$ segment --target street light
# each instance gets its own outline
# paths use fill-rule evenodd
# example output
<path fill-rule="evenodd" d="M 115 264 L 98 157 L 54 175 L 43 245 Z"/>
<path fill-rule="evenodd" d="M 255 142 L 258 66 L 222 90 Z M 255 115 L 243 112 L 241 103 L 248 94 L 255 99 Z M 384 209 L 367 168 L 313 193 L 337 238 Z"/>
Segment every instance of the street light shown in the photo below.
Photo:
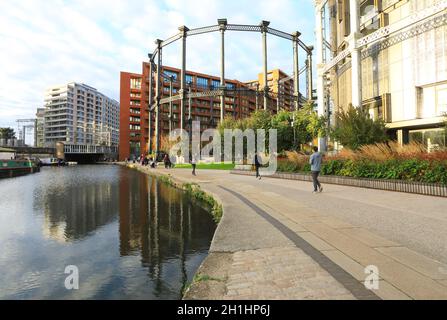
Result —
<path fill-rule="evenodd" d="M 295 112 L 294 111 L 292 114 L 292 119 L 289 118 L 288 121 L 291 126 L 293 130 L 293 137 L 294 135 L 293 142 L 294 148 L 298 147 L 295 145 L 297 144 L 296 137 L 295 125 L 296 117 Z"/>

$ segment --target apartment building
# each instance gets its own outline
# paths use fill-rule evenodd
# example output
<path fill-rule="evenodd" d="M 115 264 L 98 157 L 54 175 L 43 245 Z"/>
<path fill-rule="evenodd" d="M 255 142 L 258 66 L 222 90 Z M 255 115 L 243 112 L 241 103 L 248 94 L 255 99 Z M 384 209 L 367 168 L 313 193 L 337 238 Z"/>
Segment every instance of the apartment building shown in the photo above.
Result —
<path fill-rule="evenodd" d="M 272 92 L 274 97 L 276 97 L 275 102 L 277 111 L 282 110 L 294 110 L 295 106 L 294 101 L 294 81 L 293 76 L 290 76 L 278 68 L 267 72 L 267 85 L 270 92 Z M 264 87 L 264 73 L 258 73 L 258 79 L 253 81 L 245 82 L 246 85 L 254 90 L 262 91 Z"/>
<path fill-rule="evenodd" d="M 318 81 L 317 79 L 318 105 L 320 114 L 331 114 L 350 105 L 366 108 L 374 118 L 381 118 L 386 122 L 391 136 L 403 143 L 418 141 L 424 143 L 429 150 L 446 145 L 445 131 L 441 127 L 444 120 L 443 116 L 447 111 L 447 0 L 316 0 L 316 28 Z"/>
<path fill-rule="evenodd" d="M 44 141 L 45 146 L 55 146 L 56 142 L 68 142 L 76 144 L 95 145 L 117 146 L 119 142 L 119 103 L 99 92 L 94 88 L 84 84 L 72 82 L 65 85 L 49 88 L 45 93 Z"/>
<path fill-rule="evenodd" d="M 120 99 L 121 106 L 120 115 L 120 160 L 135 157 L 149 152 L 149 115 L 148 111 L 149 97 L 149 63 L 143 63 L 142 74 L 121 72 Z M 225 115 L 238 119 L 248 116 L 258 108 L 262 108 L 263 98 L 261 93 L 251 89 L 248 85 L 237 80 L 226 80 L 226 88 L 231 89 L 245 89 L 245 92 L 228 92 L 225 98 Z M 191 99 L 191 109 L 187 100 L 184 119 L 188 120 L 190 111 L 192 120 L 201 122 L 201 130 L 216 127 L 220 120 L 220 97 L 203 97 Z M 191 92 L 200 92 L 220 88 L 220 77 L 195 72 L 186 71 L 186 82 Z M 160 134 L 165 137 L 169 135 L 170 129 L 180 128 L 180 100 L 172 102 L 172 118 L 170 118 L 170 103 L 162 104 L 160 112 Z M 172 86 L 172 96 L 179 95 L 181 70 L 173 67 L 163 66 L 161 74 L 163 79 L 161 88 L 162 98 L 171 96 L 171 84 Z M 277 104 L 276 100 L 269 98 L 269 109 L 275 113 Z M 152 131 L 155 130 L 155 116 L 152 112 Z M 155 78 L 152 89 L 155 98 Z M 189 126 L 186 122 L 184 127 L 187 131 Z"/>
<path fill-rule="evenodd" d="M 35 133 L 35 147 L 44 147 L 45 145 L 45 134 L 44 130 L 45 118 L 45 108 L 37 108 L 36 116 Z"/>

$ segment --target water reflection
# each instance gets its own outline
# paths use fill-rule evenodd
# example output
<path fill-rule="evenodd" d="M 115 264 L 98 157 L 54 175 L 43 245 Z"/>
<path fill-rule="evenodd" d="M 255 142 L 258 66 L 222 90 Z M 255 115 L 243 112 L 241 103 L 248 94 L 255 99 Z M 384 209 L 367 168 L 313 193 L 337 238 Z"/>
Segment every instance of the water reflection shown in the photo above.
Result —
<path fill-rule="evenodd" d="M 210 237 L 215 226 L 210 217 L 203 219 L 203 209 L 192 205 L 182 192 L 159 182 L 155 179 L 144 175 L 139 175 L 137 179 L 133 179 L 127 175 L 123 175 L 120 180 L 120 255 L 125 256 L 140 254 L 143 267 L 148 267 L 148 276 L 155 282 L 157 291 L 161 293 L 166 279 L 165 274 L 166 261 L 177 260 L 180 272 L 177 279 L 171 279 L 182 284 L 182 288 L 186 285 L 188 278 L 187 266 L 189 255 L 199 252 L 206 253 L 209 247 Z"/>
<path fill-rule="evenodd" d="M 69 241 L 80 240 L 93 232 L 99 228 L 113 221 L 117 217 L 118 199 L 117 195 L 119 191 L 117 185 L 113 185 L 106 181 L 101 183 L 94 183 L 86 185 L 71 185 L 67 186 L 63 193 L 54 186 L 45 191 L 44 200 L 44 210 L 45 214 L 44 229 L 44 233 L 51 238 L 60 241 Z"/>
<path fill-rule="evenodd" d="M 0 182 L 1 203 L 0 208 L 0 240 L 2 247 L 0 254 L 0 299 L 38 299 L 42 298 L 61 299 L 178 299 L 185 284 L 191 280 L 198 267 L 207 254 L 215 228 L 212 218 L 205 210 L 191 203 L 183 193 L 139 172 L 115 166 L 80 166 L 73 168 L 44 168 L 41 173 Z M 65 278 L 64 267 L 73 264 L 79 267 L 82 280 L 78 291 L 67 291 L 63 286 Z"/>

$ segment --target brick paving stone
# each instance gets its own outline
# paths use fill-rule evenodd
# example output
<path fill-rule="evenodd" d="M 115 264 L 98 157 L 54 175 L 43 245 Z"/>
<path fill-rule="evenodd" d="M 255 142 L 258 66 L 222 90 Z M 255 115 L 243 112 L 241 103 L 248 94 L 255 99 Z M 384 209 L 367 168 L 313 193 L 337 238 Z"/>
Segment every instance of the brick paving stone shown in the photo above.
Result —
<path fill-rule="evenodd" d="M 223 299 L 239 299 L 243 300 L 264 299 L 271 299 L 275 300 L 282 299 L 354 299 L 350 292 L 339 283 L 313 260 L 298 248 L 290 247 L 280 247 L 278 248 L 273 248 L 244 251 L 234 253 L 234 260 L 228 274 L 227 288 L 227 292 Z"/>

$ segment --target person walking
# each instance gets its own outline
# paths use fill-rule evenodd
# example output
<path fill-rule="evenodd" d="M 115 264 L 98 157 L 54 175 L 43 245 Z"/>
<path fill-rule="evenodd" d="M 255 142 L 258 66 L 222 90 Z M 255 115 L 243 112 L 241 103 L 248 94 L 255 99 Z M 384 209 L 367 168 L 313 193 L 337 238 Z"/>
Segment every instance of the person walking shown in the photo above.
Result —
<path fill-rule="evenodd" d="M 164 159 L 165 169 L 169 169 L 170 167 L 170 162 L 169 155 L 167 154 L 165 154 Z"/>
<path fill-rule="evenodd" d="M 191 155 L 190 162 L 191 164 L 193 169 L 192 174 L 192 175 L 196 176 L 196 166 L 197 164 L 195 155 Z"/>
<path fill-rule="evenodd" d="M 322 162 L 322 154 L 318 151 L 318 147 L 314 146 L 313 149 L 314 153 L 311 155 L 310 160 L 311 170 L 313 181 L 314 188 L 314 192 L 313 193 L 323 192 L 323 188 L 320 183 L 318 179 L 319 174 L 320 174 Z"/>
<path fill-rule="evenodd" d="M 258 154 L 256 152 L 254 159 L 254 163 L 256 171 L 256 179 L 257 177 L 260 181 L 262 178 L 260 174 L 259 169 L 261 166 L 261 162 Z"/>

